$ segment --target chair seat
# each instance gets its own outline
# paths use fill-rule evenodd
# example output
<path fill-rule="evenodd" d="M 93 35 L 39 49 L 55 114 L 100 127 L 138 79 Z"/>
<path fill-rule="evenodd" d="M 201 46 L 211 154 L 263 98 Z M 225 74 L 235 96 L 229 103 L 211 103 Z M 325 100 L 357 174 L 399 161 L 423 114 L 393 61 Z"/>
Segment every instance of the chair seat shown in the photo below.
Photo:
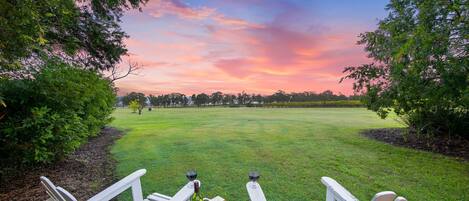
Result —
<path fill-rule="evenodd" d="M 152 194 L 148 196 L 145 200 L 146 201 L 168 201 L 172 199 L 172 197 L 157 193 L 152 193 Z"/>

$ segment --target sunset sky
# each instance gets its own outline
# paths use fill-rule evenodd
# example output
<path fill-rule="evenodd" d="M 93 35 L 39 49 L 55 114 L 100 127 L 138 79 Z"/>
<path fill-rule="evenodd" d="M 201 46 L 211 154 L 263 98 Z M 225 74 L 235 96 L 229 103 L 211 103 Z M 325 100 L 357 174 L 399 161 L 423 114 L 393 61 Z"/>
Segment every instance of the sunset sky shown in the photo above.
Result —
<path fill-rule="evenodd" d="M 144 66 L 137 74 L 118 81 L 119 94 L 135 91 L 151 94 L 178 92 L 186 94 L 221 91 L 227 93 L 241 92 L 269 94 L 280 89 L 287 91 L 314 91 L 319 92 L 329 89 L 337 93 L 352 94 L 351 82 L 339 83 L 343 67 L 370 62 L 362 46 L 356 45 L 359 33 L 375 30 L 378 20 L 386 16 L 385 7 L 387 0 L 328 1 L 316 0 L 291 1 L 271 0 L 214 0 L 210 1 L 150 0 L 140 13 L 135 10 L 127 13 L 123 18 L 122 27 L 130 37 L 125 41 L 130 53 L 124 60 L 124 64 L 129 59 Z"/>

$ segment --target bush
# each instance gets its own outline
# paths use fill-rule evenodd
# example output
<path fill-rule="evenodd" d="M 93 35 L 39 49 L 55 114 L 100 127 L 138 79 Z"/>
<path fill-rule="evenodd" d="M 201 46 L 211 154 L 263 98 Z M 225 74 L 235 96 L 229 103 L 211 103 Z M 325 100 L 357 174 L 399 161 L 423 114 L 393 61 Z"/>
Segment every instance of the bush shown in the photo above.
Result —
<path fill-rule="evenodd" d="M 109 122 L 115 99 L 115 94 L 111 82 L 100 77 L 96 72 L 74 68 L 62 63 L 51 62 L 43 66 L 41 72 L 33 75 L 34 78 L 13 80 L 0 80 L 0 93 L 4 98 L 6 114 L 0 122 L 0 162 L 15 162 L 28 163 L 49 162 L 62 157 L 79 147 L 88 137 L 96 135 L 102 126 Z"/>
<path fill-rule="evenodd" d="M 132 113 L 136 113 L 136 112 L 140 106 L 137 100 L 133 100 L 129 102 L 129 107 L 132 111 Z"/>
<path fill-rule="evenodd" d="M 274 103 L 264 104 L 264 107 L 291 107 L 295 108 L 314 107 L 364 107 L 364 105 L 358 100 L 340 100 L 338 101 L 316 101 L 296 102 L 278 102 Z"/>

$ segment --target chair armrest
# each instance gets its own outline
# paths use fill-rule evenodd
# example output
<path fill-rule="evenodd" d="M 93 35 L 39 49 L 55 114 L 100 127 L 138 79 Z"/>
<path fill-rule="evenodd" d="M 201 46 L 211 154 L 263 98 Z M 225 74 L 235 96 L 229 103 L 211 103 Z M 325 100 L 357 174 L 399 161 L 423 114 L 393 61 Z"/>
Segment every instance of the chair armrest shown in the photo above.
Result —
<path fill-rule="evenodd" d="M 171 201 L 184 201 L 189 200 L 189 199 L 194 193 L 194 182 L 198 182 L 199 184 L 199 186 L 201 186 L 201 182 L 199 180 L 195 180 L 189 182 L 176 193 L 170 200 Z"/>
<path fill-rule="evenodd" d="M 375 195 L 371 200 L 372 201 L 394 201 L 394 200 L 397 196 L 398 195 L 394 192 L 392 191 L 382 191 L 384 192 L 380 192 L 376 194 Z"/>
<path fill-rule="evenodd" d="M 253 201 L 266 201 L 265 195 L 264 194 L 262 190 L 260 185 L 256 182 L 250 181 L 246 184 L 246 188 L 248 192 L 250 200 Z"/>
<path fill-rule="evenodd" d="M 352 195 L 352 194 L 336 181 L 334 179 L 327 177 L 323 177 L 322 176 L 321 181 L 327 188 L 326 195 L 326 201 L 336 201 L 334 200 L 343 201 L 357 201 L 359 200 Z"/>
<path fill-rule="evenodd" d="M 106 201 L 110 200 L 115 197 L 129 188 L 132 188 L 132 196 L 134 201 L 143 201 L 142 189 L 141 188 L 140 177 L 144 175 L 147 171 L 144 169 L 140 169 L 127 176 L 116 183 L 110 186 L 104 190 L 87 200 L 90 201 Z"/>

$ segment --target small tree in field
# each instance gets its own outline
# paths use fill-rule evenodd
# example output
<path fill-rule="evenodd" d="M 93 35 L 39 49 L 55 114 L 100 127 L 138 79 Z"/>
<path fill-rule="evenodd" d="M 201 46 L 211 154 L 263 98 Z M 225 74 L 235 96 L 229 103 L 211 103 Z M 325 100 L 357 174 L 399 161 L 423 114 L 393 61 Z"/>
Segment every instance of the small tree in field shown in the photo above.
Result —
<path fill-rule="evenodd" d="M 369 109 L 375 111 L 384 119 L 392 110 L 405 119 L 410 127 L 421 133 L 441 135 L 457 135 L 469 137 L 469 60 L 468 56 L 469 46 L 468 38 L 469 34 L 469 14 L 467 1 L 461 0 L 438 1 L 424 0 L 392 0 L 387 7 L 389 14 L 385 19 L 380 21 L 378 29 L 372 32 L 367 32 L 360 35 L 361 39 L 357 44 L 364 44 L 369 57 L 373 59 L 374 63 L 345 68 L 344 72 L 349 73 L 343 79 L 355 79 L 354 90 L 365 93 L 364 100 Z"/>
<path fill-rule="evenodd" d="M 133 100 L 129 102 L 129 107 L 132 111 L 132 113 L 136 113 L 137 111 L 140 107 L 140 105 L 138 101 L 137 100 Z"/>

